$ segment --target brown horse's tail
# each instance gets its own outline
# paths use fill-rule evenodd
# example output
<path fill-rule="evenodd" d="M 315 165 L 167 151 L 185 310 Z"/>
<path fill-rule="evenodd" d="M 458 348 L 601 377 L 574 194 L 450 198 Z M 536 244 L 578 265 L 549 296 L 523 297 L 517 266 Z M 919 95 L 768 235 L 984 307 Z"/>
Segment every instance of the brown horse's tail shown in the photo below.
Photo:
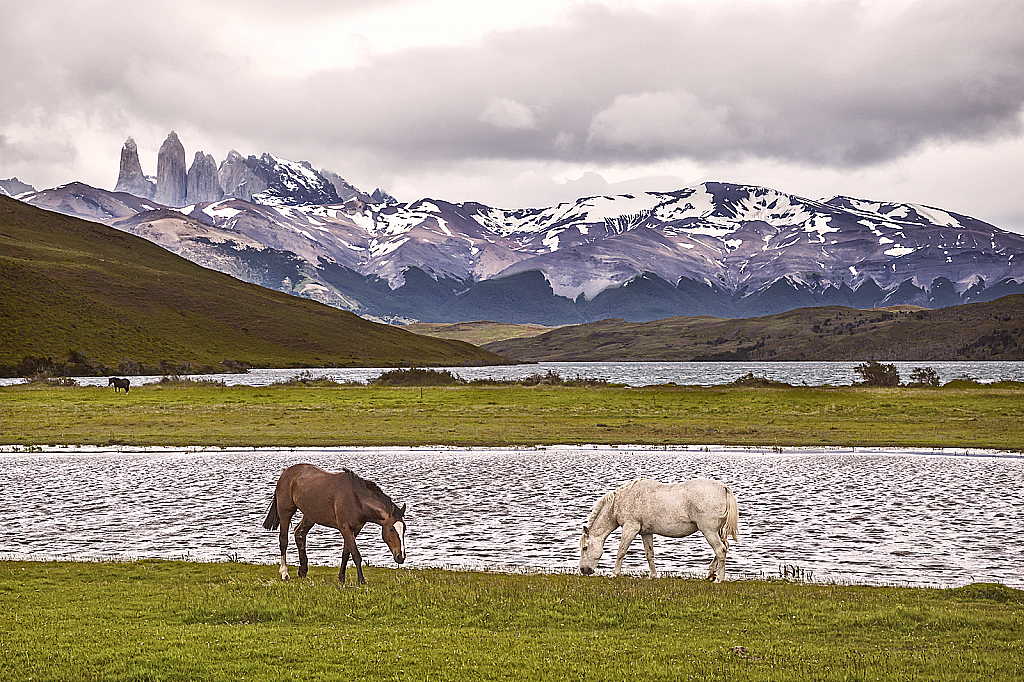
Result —
<path fill-rule="evenodd" d="M 263 523 L 263 527 L 268 530 L 277 530 L 280 524 L 276 494 L 275 492 L 266 517 Z"/>

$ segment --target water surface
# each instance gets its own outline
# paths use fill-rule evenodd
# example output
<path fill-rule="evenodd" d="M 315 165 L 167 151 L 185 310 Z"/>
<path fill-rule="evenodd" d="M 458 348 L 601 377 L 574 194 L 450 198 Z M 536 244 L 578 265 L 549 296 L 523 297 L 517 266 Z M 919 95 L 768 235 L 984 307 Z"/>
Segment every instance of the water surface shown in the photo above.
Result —
<path fill-rule="evenodd" d="M 849 385 L 861 379 L 853 369 L 861 362 L 543 362 L 525 365 L 472 367 L 440 367 L 466 379 L 517 379 L 553 371 L 565 378 L 580 376 L 635 386 L 675 383 L 681 385 L 716 385 L 728 383 L 749 373 L 796 385 Z M 932 367 L 943 383 L 965 377 L 988 383 L 1005 379 L 1024 382 L 1024 361 L 987 361 L 983 362 L 894 362 L 904 383 L 910 381 L 911 372 L 917 367 Z M 294 378 L 301 371 L 293 369 L 255 369 L 245 374 L 188 375 L 192 378 L 221 381 L 228 385 L 264 386 Z M 340 382 L 352 381 L 364 383 L 381 375 L 387 368 L 322 368 L 306 370 L 317 377 L 328 377 Z M 81 385 L 107 386 L 107 377 L 76 377 Z M 159 382 L 162 376 L 131 376 L 133 385 Z M 0 386 L 23 382 L 20 378 L 0 378 Z"/>
<path fill-rule="evenodd" d="M 782 452 L 718 447 L 560 446 L 516 449 L 383 448 L 255 450 L 53 448 L 35 452 L 0 451 L 0 481 L 6 490 L 0 501 L 0 557 L 39 559 L 151 557 L 246 561 L 271 564 L 277 561 L 277 534 L 261 528 L 278 474 L 287 465 L 308 461 L 333 471 L 345 466 L 378 483 L 397 503 L 408 503 L 408 565 L 563 571 L 577 570 L 579 531 L 598 496 L 639 475 L 671 482 L 704 475 L 728 483 L 740 505 L 740 539 L 729 552 L 728 574 L 731 578 L 773 576 L 794 568 L 816 579 L 858 583 L 951 586 L 990 580 L 1024 588 L 1024 547 L 1018 537 L 1024 525 L 1024 459 L 993 452 L 933 452 L 801 449 Z M 668 574 L 703 575 L 712 554 L 702 536 L 681 539 L 655 538 L 656 565 Z M 339 532 L 317 526 L 308 537 L 311 564 L 338 566 L 342 548 Z M 360 534 L 360 551 L 374 565 L 393 564 L 374 524 Z M 640 574 L 647 568 L 639 538 L 626 558 L 625 570 Z M 610 536 L 598 571 L 609 573 L 618 537 Z M 292 543 L 289 561 L 297 561 Z"/>

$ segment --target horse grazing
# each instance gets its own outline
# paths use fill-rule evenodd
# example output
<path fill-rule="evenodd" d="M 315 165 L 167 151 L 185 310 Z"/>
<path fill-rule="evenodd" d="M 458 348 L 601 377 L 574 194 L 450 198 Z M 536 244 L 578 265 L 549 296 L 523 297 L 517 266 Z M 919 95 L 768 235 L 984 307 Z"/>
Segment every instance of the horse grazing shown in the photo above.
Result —
<path fill-rule="evenodd" d="M 296 464 L 285 469 L 279 478 L 263 527 L 270 531 L 280 527 L 280 545 L 281 561 L 279 570 L 282 580 L 289 580 L 286 558 L 289 525 L 296 510 L 301 510 L 303 516 L 294 533 L 300 561 L 299 577 L 307 576 L 306 534 L 316 524 L 337 528 L 342 534 L 344 542 L 339 582 L 344 584 L 347 564 L 351 556 L 357 568 L 358 584 L 365 584 L 361 566 L 361 556 L 356 543 L 356 537 L 367 522 L 382 525 L 382 537 L 399 565 L 405 561 L 405 504 L 399 509 L 375 483 L 363 479 L 347 468 L 339 473 L 329 473 L 311 464 Z"/>
<path fill-rule="evenodd" d="M 707 540 L 716 555 L 709 566 L 707 579 L 720 582 L 724 579 L 729 536 L 738 540 L 738 506 L 733 493 L 720 482 L 699 478 L 680 483 L 666 484 L 648 479 L 636 479 L 601 497 L 596 504 L 582 532 L 580 570 L 583 575 L 592 575 L 604 550 L 605 539 L 618 527 L 622 527 L 621 537 L 612 576 L 620 575 L 622 562 L 629 546 L 637 534 L 641 535 L 652 579 L 658 577 L 654 562 L 653 534 L 669 537 L 685 537 L 699 530 Z"/>
<path fill-rule="evenodd" d="M 130 380 L 126 378 L 111 377 L 108 382 L 108 387 L 112 385 L 115 387 L 115 393 L 118 392 L 118 389 L 123 389 L 127 393 L 129 390 L 130 384 Z"/>

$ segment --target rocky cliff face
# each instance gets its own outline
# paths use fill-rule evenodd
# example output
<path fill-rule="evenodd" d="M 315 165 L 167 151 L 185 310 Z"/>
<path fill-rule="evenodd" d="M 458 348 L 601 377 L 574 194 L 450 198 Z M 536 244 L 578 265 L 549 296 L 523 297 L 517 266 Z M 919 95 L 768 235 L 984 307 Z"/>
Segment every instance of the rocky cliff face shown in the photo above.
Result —
<path fill-rule="evenodd" d="M 252 196 L 267 189 L 268 185 L 266 179 L 257 176 L 255 171 L 257 164 L 256 158 L 252 155 L 247 159 L 235 150 L 231 150 L 220 166 L 218 173 L 219 181 L 225 195 L 246 201 L 252 201 Z"/>
<path fill-rule="evenodd" d="M 187 174 L 187 192 L 186 203 L 190 205 L 200 203 L 218 201 L 225 196 L 219 182 L 217 165 L 213 156 L 201 152 L 196 152 L 193 163 Z"/>
<path fill-rule="evenodd" d="M 243 158 L 237 151 L 232 150 L 220 167 L 218 174 L 221 186 L 226 196 L 264 205 L 280 205 L 333 204 L 341 201 L 334 184 L 312 168 L 308 162 L 292 162 L 266 153 L 258 158 L 252 155 Z"/>
<path fill-rule="evenodd" d="M 15 197 L 21 194 L 31 193 L 36 191 L 33 186 L 21 181 L 15 176 L 5 180 L 0 180 L 0 190 L 7 196 Z"/>
<path fill-rule="evenodd" d="M 137 146 L 133 138 L 128 137 L 121 150 L 119 175 L 114 192 L 126 192 L 141 198 L 153 199 L 156 192 L 156 183 L 144 174 L 139 160 Z"/>
<path fill-rule="evenodd" d="M 371 195 L 361 191 L 335 173 L 325 170 L 318 172 L 306 161 L 294 162 L 268 154 L 244 156 L 232 149 L 218 168 L 212 155 L 197 152 L 191 167 L 186 171 L 184 147 L 173 130 L 160 148 L 157 165 L 157 178 L 148 178 L 143 173 L 134 139 L 129 138 L 122 150 L 121 166 L 116 191 L 128 192 L 138 197 L 152 199 L 166 206 L 175 208 L 232 198 L 263 205 L 276 206 L 280 205 L 339 204 L 351 200 L 357 200 L 363 203 L 396 203 L 387 193 L 379 189 Z"/>
<path fill-rule="evenodd" d="M 154 197 L 155 201 L 166 206 L 179 207 L 186 205 L 187 195 L 187 176 L 184 147 L 173 130 L 162 145 L 158 153 L 156 191 Z"/>
<path fill-rule="evenodd" d="M 362 192 L 339 175 L 326 169 L 320 169 L 319 174 L 333 185 L 341 201 L 345 202 L 352 198 L 356 198 L 365 203 L 373 203 L 370 196 Z"/>

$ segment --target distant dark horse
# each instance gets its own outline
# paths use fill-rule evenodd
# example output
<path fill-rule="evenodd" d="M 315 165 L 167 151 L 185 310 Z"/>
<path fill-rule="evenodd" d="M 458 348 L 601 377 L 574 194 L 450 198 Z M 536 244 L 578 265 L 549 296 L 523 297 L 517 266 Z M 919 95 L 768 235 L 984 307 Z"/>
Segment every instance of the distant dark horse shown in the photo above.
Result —
<path fill-rule="evenodd" d="M 339 582 L 344 584 L 347 565 L 350 555 L 356 565 L 358 582 L 365 585 L 361 567 L 361 557 L 355 539 L 366 523 L 370 522 L 382 525 L 382 537 L 399 565 L 405 561 L 405 524 L 403 520 L 406 504 L 399 509 L 375 483 L 363 479 L 346 468 L 340 473 L 330 473 L 310 464 L 296 464 L 284 470 L 277 483 L 275 493 L 263 525 L 268 530 L 276 530 L 280 525 L 280 545 L 281 561 L 279 569 L 282 580 L 289 580 L 286 558 L 290 520 L 296 511 L 301 510 L 303 516 L 294 533 L 300 561 L 299 577 L 307 576 L 306 534 L 316 524 L 337 528 L 341 532 L 344 540 L 342 562 L 339 574 Z"/>
<path fill-rule="evenodd" d="M 123 389 L 127 393 L 129 390 L 130 384 L 130 380 L 126 378 L 121 378 L 113 377 L 108 380 L 108 386 L 114 385 L 115 389 L 115 394 L 119 389 Z"/>

